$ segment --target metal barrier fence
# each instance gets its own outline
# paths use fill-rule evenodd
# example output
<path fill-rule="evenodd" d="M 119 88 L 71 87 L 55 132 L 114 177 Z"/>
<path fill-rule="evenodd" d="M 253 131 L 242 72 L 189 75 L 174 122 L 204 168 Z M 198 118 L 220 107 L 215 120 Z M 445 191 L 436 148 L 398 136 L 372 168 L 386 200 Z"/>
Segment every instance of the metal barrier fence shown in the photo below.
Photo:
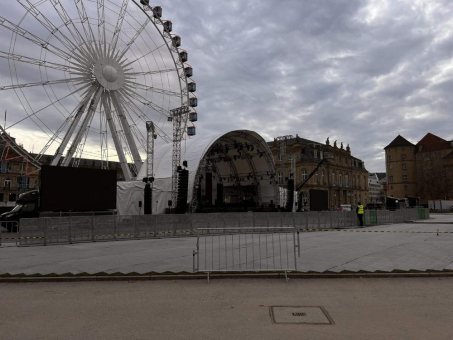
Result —
<path fill-rule="evenodd" d="M 24 246 L 33 245 L 44 245 L 60 243 L 71 243 L 105 241 L 127 239 L 138 239 L 164 237 L 175 237 L 189 235 L 195 236 L 197 228 L 275 228 L 289 227 L 303 229 L 328 229 L 354 227 L 358 225 L 358 218 L 354 211 L 342 211 L 328 212 L 270 213 L 226 213 L 171 215 L 151 215 L 129 216 L 107 215 L 47 217 L 21 220 L 18 236 L 18 245 Z M 366 226 L 383 224 L 400 223 L 409 220 L 415 220 L 419 218 L 420 214 L 418 209 L 404 209 L 396 211 L 372 211 L 366 210 L 364 221 Z M 425 208 L 425 218 L 429 218 L 429 212 Z"/>
<path fill-rule="evenodd" d="M 16 234 L 17 236 L 18 226 L 18 222 L 16 221 L 0 221 L 0 247 L 2 244 L 2 242 L 11 240 L 13 240 L 13 241 L 17 239 Z"/>
<path fill-rule="evenodd" d="M 196 250 L 193 251 L 193 272 L 207 272 L 209 282 L 209 274 L 212 272 L 248 272 L 271 271 L 280 271 L 285 272 L 285 277 L 288 271 L 293 271 L 297 270 L 297 262 L 296 257 L 300 255 L 300 245 L 299 234 L 294 227 L 260 227 L 250 228 L 200 228 L 197 232 L 197 241 Z"/>

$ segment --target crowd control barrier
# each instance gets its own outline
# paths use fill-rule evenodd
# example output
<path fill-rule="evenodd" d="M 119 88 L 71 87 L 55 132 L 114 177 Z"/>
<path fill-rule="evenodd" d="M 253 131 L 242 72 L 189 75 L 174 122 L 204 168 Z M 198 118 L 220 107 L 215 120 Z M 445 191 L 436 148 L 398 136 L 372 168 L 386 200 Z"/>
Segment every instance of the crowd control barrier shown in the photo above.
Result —
<path fill-rule="evenodd" d="M 330 229 L 354 227 L 358 226 L 358 219 L 355 211 L 324 211 L 326 212 L 270 213 L 261 212 L 194 214 L 172 215 L 147 215 L 131 216 L 109 215 L 48 217 L 21 220 L 17 237 L 17 243 L 21 246 L 104 241 L 188 236 L 197 236 L 196 229 L 205 228 L 215 229 L 224 228 L 283 228 L 287 227 L 302 229 Z M 387 211 L 381 210 L 375 211 L 365 210 L 364 225 L 373 225 L 402 223 L 408 220 L 418 220 L 420 215 L 419 209 L 402 209 L 395 211 Z M 425 209 L 424 218 L 429 219 L 429 212 Z"/>
<path fill-rule="evenodd" d="M 197 230 L 197 243 L 196 248 L 193 252 L 193 272 L 204 272 L 208 274 L 208 282 L 210 272 L 245 272 L 278 271 L 284 272 L 287 279 L 287 272 L 297 270 L 297 262 L 296 257 L 300 255 L 300 245 L 299 234 L 294 227 L 275 227 L 268 228 L 260 227 L 250 228 L 201 228 Z"/>

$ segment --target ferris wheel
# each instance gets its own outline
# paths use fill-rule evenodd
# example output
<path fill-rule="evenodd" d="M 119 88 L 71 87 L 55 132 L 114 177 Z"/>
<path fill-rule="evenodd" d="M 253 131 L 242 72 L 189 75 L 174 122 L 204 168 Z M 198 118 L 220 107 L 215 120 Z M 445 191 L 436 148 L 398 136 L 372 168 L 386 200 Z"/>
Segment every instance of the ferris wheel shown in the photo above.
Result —
<path fill-rule="evenodd" d="M 142 158 L 147 149 L 146 122 L 152 121 L 157 135 L 165 142 L 171 142 L 174 134 L 173 109 L 186 107 L 184 116 L 178 118 L 179 135 L 182 139 L 195 134 L 194 123 L 197 119 L 196 83 L 191 79 L 193 71 L 188 62 L 188 53 L 182 49 L 180 36 L 172 34 L 172 21 L 162 19 L 162 7 L 149 5 L 149 0 L 18 0 L 11 3 L 11 10 L 16 19 L 0 15 L 0 36 L 12 35 L 9 44 L 0 44 L 0 59 L 9 70 L 9 78 L 0 75 L 0 102 L 10 110 L 13 101 L 14 119 L 5 127 L 6 131 L 13 127 L 36 132 L 44 141 L 36 158 L 39 162 L 45 155 L 51 155 L 51 166 L 78 166 L 82 157 L 101 159 L 103 168 L 108 168 L 109 160 L 119 160 L 126 181 L 136 177 L 143 163 Z M 18 100 L 11 100 L 13 91 Z"/>

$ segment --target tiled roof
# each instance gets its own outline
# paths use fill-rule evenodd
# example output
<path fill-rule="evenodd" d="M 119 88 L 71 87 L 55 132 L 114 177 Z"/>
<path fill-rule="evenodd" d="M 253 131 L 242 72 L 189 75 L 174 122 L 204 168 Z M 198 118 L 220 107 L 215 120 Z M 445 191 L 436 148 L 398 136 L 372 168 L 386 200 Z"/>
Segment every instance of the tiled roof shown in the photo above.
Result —
<path fill-rule="evenodd" d="M 414 145 L 406 139 L 400 135 L 398 135 L 391 143 L 384 148 L 385 149 L 392 147 L 403 146 L 409 146 L 413 147 Z"/>
<path fill-rule="evenodd" d="M 417 144 L 417 152 L 428 152 L 444 150 L 452 149 L 452 143 L 446 140 L 431 133 L 427 133 Z"/>

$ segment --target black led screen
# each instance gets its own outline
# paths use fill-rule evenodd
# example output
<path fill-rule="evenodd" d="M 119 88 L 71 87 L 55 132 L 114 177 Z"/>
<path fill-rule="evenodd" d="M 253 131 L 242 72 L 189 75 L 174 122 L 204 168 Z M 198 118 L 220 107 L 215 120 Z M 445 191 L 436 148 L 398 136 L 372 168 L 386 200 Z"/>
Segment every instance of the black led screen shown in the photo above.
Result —
<path fill-rule="evenodd" d="M 117 175 L 116 170 L 89 169 L 69 167 L 51 166 L 43 166 L 41 169 L 40 208 L 40 212 L 49 211 L 100 211 L 116 209 L 116 195 Z"/>

